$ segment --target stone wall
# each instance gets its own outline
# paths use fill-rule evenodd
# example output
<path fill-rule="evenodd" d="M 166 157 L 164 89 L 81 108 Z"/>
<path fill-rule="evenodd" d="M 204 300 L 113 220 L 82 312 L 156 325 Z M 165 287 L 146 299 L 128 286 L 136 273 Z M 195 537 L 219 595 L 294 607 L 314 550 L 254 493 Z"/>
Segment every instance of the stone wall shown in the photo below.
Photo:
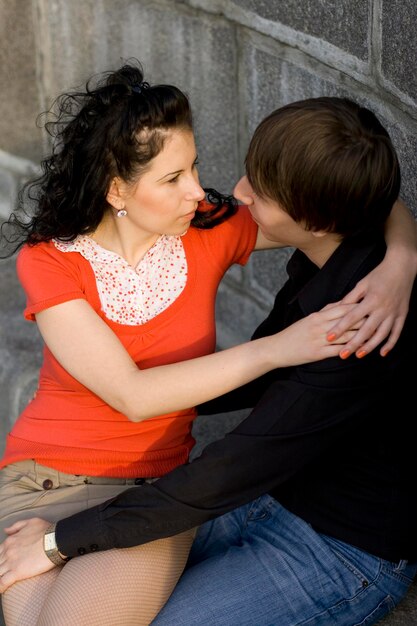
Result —
<path fill-rule="evenodd" d="M 49 146 L 44 131 L 34 124 L 37 113 L 48 108 L 60 91 L 80 85 L 93 73 L 114 68 L 133 56 L 141 61 L 150 82 L 173 82 L 189 93 L 194 111 L 202 183 L 230 193 L 243 168 L 243 161 L 249 138 L 259 120 L 276 107 L 296 99 L 322 95 L 348 96 L 373 109 L 391 133 L 402 164 L 403 179 L 402 196 L 417 217 L 417 180 L 414 171 L 417 142 L 417 41 L 416 37 L 417 5 L 413 0 L 203 0 L 27 0 L 0 0 L 0 217 L 8 217 L 21 182 L 35 169 Z M 22 320 L 24 300 L 11 260 L 1 262 L 0 301 L 0 453 L 8 429 L 35 386 L 42 351 L 35 326 Z M 287 251 L 256 253 L 247 267 L 230 269 L 221 287 L 217 305 L 219 344 L 225 346 L 248 337 L 270 306 L 279 281 L 284 280 Z M 405 602 L 384 624 L 410 626 L 417 623 L 417 599 L 413 590 Z M 203 425 L 204 442 L 214 436 Z"/>

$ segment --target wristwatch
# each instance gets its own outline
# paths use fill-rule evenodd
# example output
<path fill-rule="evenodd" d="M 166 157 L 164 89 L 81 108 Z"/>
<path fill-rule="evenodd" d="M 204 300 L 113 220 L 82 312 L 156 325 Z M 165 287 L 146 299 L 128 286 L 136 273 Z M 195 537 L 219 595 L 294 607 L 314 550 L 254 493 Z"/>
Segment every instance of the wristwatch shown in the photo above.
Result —
<path fill-rule="evenodd" d="M 45 532 L 44 537 L 44 549 L 45 553 L 50 560 L 56 565 L 64 565 L 69 559 L 69 557 L 65 557 L 60 554 L 56 541 L 55 533 L 56 523 L 51 523 L 48 527 Z"/>

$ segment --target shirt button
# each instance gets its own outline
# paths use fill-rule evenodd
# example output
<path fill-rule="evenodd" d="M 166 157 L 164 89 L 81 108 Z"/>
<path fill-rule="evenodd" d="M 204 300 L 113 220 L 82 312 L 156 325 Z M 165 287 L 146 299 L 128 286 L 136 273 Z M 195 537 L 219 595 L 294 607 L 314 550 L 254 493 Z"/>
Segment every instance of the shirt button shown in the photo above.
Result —
<path fill-rule="evenodd" d="M 145 479 L 143 478 L 136 478 L 135 481 L 135 485 L 143 485 L 145 481 Z"/>
<path fill-rule="evenodd" d="M 98 550 L 98 546 L 97 544 L 93 544 L 91 545 L 90 546 L 90 550 L 93 552 Z"/>
<path fill-rule="evenodd" d="M 82 547 L 78 548 L 78 554 L 80 555 L 84 555 L 86 553 L 86 549 Z"/>
<path fill-rule="evenodd" d="M 42 485 L 45 490 L 49 490 L 53 488 L 53 482 L 51 479 L 47 479 L 43 481 Z"/>

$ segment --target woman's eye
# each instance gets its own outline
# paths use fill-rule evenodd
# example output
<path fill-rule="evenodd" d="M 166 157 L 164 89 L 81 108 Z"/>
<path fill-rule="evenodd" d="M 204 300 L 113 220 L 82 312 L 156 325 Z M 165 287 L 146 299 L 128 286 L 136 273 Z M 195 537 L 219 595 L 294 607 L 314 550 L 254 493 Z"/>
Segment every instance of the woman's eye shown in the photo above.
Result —
<path fill-rule="evenodd" d="M 174 183 L 178 181 L 179 177 L 179 175 L 176 175 L 176 176 L 168 181 L 168 183 Z"/>
<path fill-rule="evenodd" d="M 199 160 L 197 159 L 196 159 L 193 164 L 193 167 L 195 167 L 199 164 Z"/>

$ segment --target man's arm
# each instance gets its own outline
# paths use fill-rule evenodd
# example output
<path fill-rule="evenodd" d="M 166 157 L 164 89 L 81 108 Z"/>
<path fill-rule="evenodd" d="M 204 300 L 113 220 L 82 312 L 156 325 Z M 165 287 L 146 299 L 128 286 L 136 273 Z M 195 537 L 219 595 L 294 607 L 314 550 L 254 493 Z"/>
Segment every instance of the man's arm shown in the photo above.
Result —
<path fill-rule="evenodd" d="M 210 445 L 191 463 L 177 468 L 154 483 L 127 490 L 107 502 L 59 521 L 56 528 L 56 538 L 59 551 L 65 556 L 76 556 L 99 550 L 134 546 L 184 531 L 229 511 L 273 489 L 278 489 L 322 454 L 327 447 L 335 445 L 336 438 L 345 436 L 355 414 L 368 415 L 384 384 L 383 369 L 388 362 L 375 352 L 365 359 L 351 359 L 344 361 L 336 357 L 322 362 L 293 368 L 291 379 L 278 380 L 272 384 L 248 417 L 223 439 Z M 47 523 L 36 518 L 16 523 L 13 533 L 0 546 L 0 565 L 3 569 L 0 581 L 0 594 L 16 581 L 47 571 L 53 566 L 44 553 L 43 538 Z M 370 382 L 369 393 L 363 393 L 367 378 Z"/>
<path fill-rule="evenodd" d="M 221 440 L 210 444 L 199 457 L 189 464 L 177 468 L 154 483 L 128 490 L 105 503 L 60 521 L 57 526 L 57 542 L 61 552 L 70 556 L 95 550 L 128 547 L 181 532 L 210 520 L 285 484 L 344 434 L 354 416 L 367 414 L 376 403 L 384 378 L 385 360 L 375 353 L 364 360 L 351 360 L 329 359 L 324 370 L 314 365 L 295 367 L 291 379 L 279 380 L 272 384 L 248 417 Z M 363 392 L 369 379 L 368 392 Z"/>

